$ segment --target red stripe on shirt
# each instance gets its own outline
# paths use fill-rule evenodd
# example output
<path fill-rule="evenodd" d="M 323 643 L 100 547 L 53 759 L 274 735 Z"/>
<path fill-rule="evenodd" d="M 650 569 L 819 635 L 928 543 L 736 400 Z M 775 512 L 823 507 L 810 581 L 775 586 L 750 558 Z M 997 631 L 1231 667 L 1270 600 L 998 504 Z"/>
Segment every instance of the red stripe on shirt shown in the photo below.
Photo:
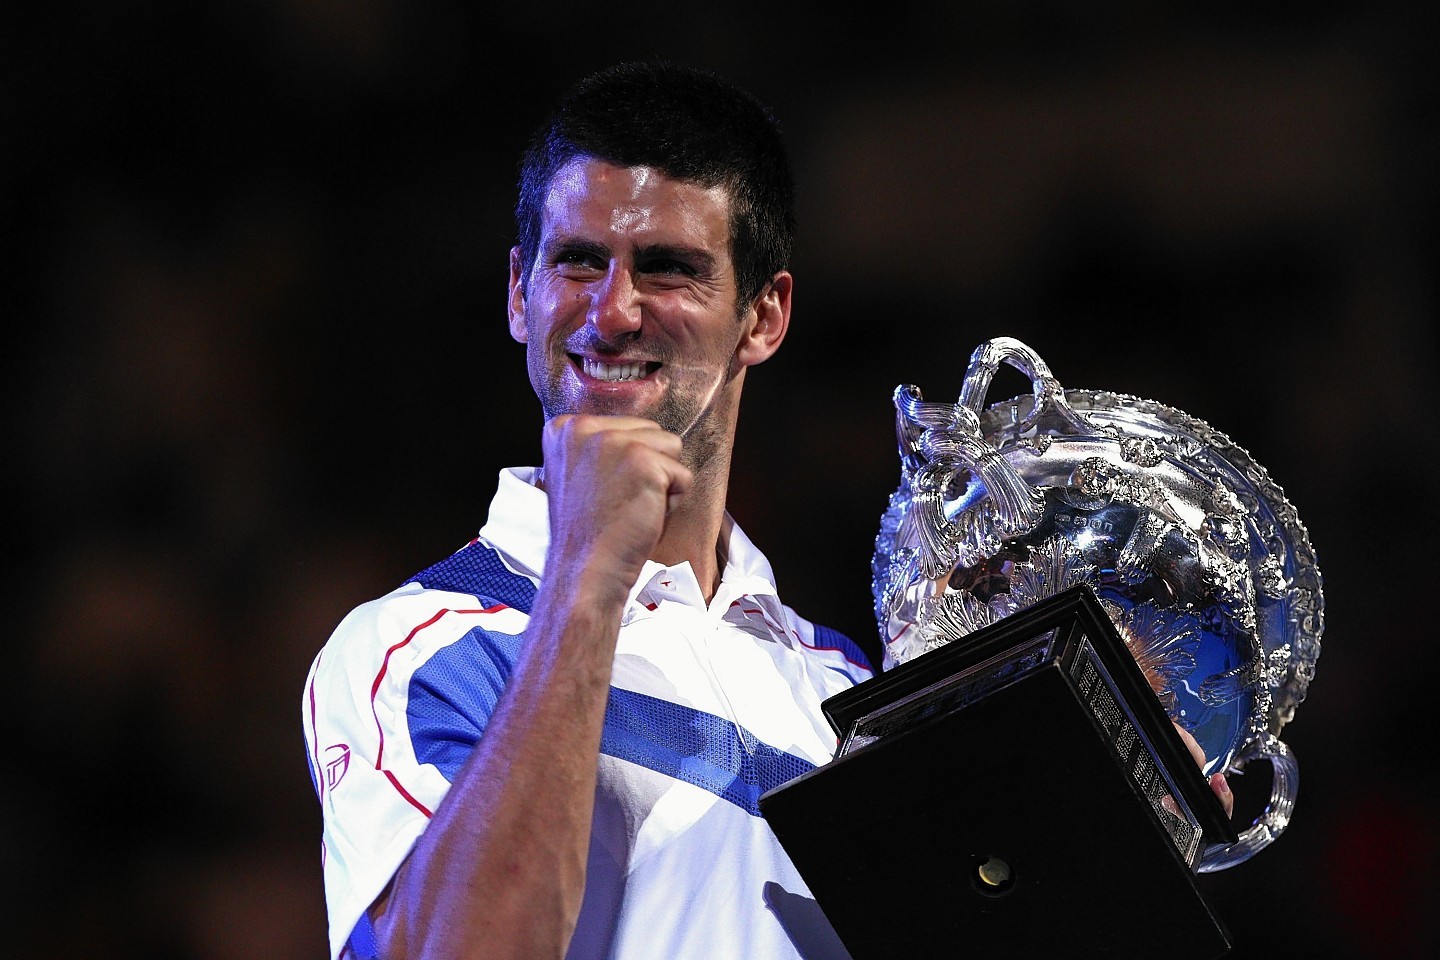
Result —
<path fill-rule="evenodd" d="M 375 768 L 385 774 L 392 784 L 405 799 L 428 817 L 432 815 L 430 811 L 415 799 L 398 781 L 392 772 L 383 768 L 384 731 L 378 717 L 375 702 L 379 688 L 387 672 L 391 656 L 397 651 L 407 645 L 423 630 L 437 623 L 449 612 L 464 615 L 489 614 L 508 609 L 505 604 L 497 604 L 487 608 L 460 610 L 442 608 L 430 618 L 412 629 L 404 639 L 391 647 L 385 653 L 380 670 L 372 683 L 370 694 L 372 713 L 378 731 L 378 744 L 376 754 Z"/>
<path fill-rule="evenodd" d="M 868 664 L 852 659 L 844 649 L 839 647 L 827 647 L 806 643 L 797 631 L 792 630 L 791 633 L 802 646 L 818 652 L 839 652 L 847 662 L 872 674 L 874 670 Z"/>
<path fill-rule="evenodd" d="M 431 811 L 411 795 L 400 783 L 391 771 L 385 769 L 383 772 L 401 796 L 423 814 L 426 818 L 431 818 L 433 815 Z"/>
<path fill-rule="evenodd" d="M 325 787 L 325 781 L 324 772 L 320 763 L 320 748 L 316 716 L 315 679 L 318 674 L 321 659 L 323 659 L 323 649 L 317 657 L 309 686 L 310 713 L 312 742 L 314 746 L 314 756 L 317 798 L 323 802 Z"/>
<path fill-rule="evenodd" d="M 759 615 L 771 629 L 791 633 L 800 644 L 808 649 L 818 652 L 839 652 L 847 662 L 873 675 L 874 670 L 869 664 L 852 659 L 844 649 L 839 647 L 829 647 L 806 643 L 797 631 L 785 627 L 775 622 L 763 608 L 740 607 L 741 612 L 748 615 Z M 731 608 L 739 607 L 741 598 L 730 603 Z"/>

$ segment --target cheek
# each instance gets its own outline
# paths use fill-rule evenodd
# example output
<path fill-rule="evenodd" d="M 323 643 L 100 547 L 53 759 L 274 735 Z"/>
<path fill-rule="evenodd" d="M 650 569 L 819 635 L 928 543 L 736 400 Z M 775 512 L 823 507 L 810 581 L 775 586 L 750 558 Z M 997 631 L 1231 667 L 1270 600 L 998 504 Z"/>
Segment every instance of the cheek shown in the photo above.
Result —
<path fill-rule="evenodd" d="M 564 337 L 583 323 L 588 302 L 584 291 L 574 289 L 567 285 L 557 289 L 546 288 L 536 291 L 537 295 L 529 304 L 529 334 L 531 340 Z"/>
<path fill-rule="evenodd" d="M 543 398 L 549 390 L 548 385 L 552 379 L 546 352 L 538 346 L 536 341 L 532 341 L 526 345 L 526 365 L 529 384 L 536 395 Z"/>
<path fill-rule="evenodd" d="M 535 335 L 530 338 L 526 345 L 527 359 L 527 366 L 532 370 L 532 375 L 545 369 L 550 363 L 550 352 L 547 348 L 547 342 L 542 331 L 534 331 Z"/>

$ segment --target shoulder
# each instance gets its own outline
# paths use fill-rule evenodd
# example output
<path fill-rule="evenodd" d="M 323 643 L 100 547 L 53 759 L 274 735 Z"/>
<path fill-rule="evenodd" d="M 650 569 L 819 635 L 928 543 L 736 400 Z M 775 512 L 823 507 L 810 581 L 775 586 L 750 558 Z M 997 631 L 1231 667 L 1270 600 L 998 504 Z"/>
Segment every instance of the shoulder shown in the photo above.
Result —
<path fill-rule="evenodd" d="M 864 650 L 848 636 L 828 626 L 811 621 L 799 615 L 790 606 L 783 606 L 785 615 L 792 634 L 809 654 L 829 669 L 845 675 L 853 683 L 860 683 L 874 676 L 875 670 Z"/>
<path fill-rule="evenodd" d="M 525 627 L 537 587 L 529 578 L 509 570 L 497 550 L 476 539 L 445 559 L 416 574 L 385 595 L 357 606 L 342 619 L 316 658 L 312 673 L 321 682 L 342 682 L 352 687 L 378 683 L 385 673 L 409 673 L 458 640 L 477 631 L 490 637 L 518 639 Z M 493 652 L 508 661 L 514 643 L 502 643 Z"/>
<path fill-rule="evenodd" d="M 489 606 L 500 604 L 529 614 L 538 587 L 532 579 L 511 569 L 500 550 L 476 538 L 447 558 L 410 577 L 403 587 L 416 586 L 426 589 L 458 593 L 472 596 Z"/>

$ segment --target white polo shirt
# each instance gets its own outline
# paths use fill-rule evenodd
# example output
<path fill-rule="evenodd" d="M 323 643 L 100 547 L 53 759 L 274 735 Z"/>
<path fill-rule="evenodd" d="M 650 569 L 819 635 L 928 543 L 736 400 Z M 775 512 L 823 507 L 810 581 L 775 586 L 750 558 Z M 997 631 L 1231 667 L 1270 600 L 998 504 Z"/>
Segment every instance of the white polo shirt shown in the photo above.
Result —
<path fill-rule="evenodd" d="M 703 960 L 844 957 L 839 943 L 755 805 L 761 794 L 831 759 L 837 742 L 819 708 L 822 700 L 872 675 L 863 653 L 839 633 L 811 624 L 779 602 L 768 562 L 727 516 L 729 553 L 719 588 L 708 605 L 688 562 L 671 568 L 647 562 L 623 613 L 600 751 L 597 792 L 584 902 L 568 958 Z M 488 520 L 475 541 L 380 599 L 362 605 L 344 619 L 315 660 L 302 698 L 307 749 L 325 820 L 322 847 L 332 957 L 374 955 L 366 910 L 397 870 L 486 726 L 519 653 L 548 543 L 548 504 L 530 469 L 503 470 Z"/>

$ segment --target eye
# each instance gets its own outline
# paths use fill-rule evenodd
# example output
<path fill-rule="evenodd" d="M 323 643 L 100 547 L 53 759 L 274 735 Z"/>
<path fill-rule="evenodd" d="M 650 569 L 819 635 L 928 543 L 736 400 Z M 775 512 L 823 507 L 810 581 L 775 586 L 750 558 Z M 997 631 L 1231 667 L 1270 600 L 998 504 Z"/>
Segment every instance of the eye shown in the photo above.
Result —
<path fill-rule="evenodd" d="M 552 262 L 563 276 L 573 276 L 584 273 L 605 271 L 605 261 L 598 253 L 581 248 L 561 248 L 552 258 Z"/>
<path fill-rule="evenodd" d="M 640 268 L 644 273 L 662 276 L 687 277 L 696 275 L 695 269 L 689 264 L 683 261 L 671 258 L 656 258 L 645 261 Z"/>

